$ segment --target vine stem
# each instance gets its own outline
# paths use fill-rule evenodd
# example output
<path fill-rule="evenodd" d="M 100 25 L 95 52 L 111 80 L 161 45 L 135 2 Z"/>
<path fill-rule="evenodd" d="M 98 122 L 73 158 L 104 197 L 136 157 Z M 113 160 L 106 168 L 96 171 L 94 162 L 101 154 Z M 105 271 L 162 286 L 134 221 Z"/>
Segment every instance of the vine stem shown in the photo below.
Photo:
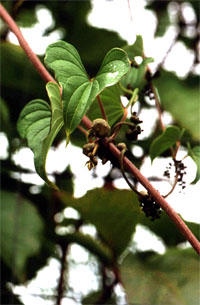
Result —
<path fill-rule="evenodd" d="M 20 45 L 27 55 L 30 60 L 37 70 L 42 78 L 43 78 L 45 82 L 49 82 L 50 81 L 55 82 L 54 78 L 53 78 L 43 65 L 39 59 L 34 53 L 30 47 L 27 42 L 24 38 L 20 30 L 13 19 L 12 18 L 5 9 L 1 3 L 0 5 L 0 15 L 5 22 L 9 27 L 11 31 L 15 34 L 18 40 Z"/>
<path fill-rule="evenodd" d="M 111 141 L 112 139 L 113 141 L 115 137 L 116 137 L 120 130 L 121 126 L 125 121 L 127 117 L 128 113 L 127 108 L 124 108 L 124 113 L 122 118 L 120 122 L 121 124 L 121 125 L 119 124 L 117 129 L 115 124 L 115 126 L 112 134 L 109 139 Z"/>
<path fill-rule="evenodd" d="M 155 200 L 162 208 L 168 215 L 180 231 L 190 243 L 199 255 L 200 253 L 200 244 L 199 242 L 180 217 L 169 205 L 167 202 L 160 194 L 151 184 L 140 172 L 128 158 L 124 157 L 123 159 L 125 168 L 146 188 Z M 8 24 L 9 27 L 19 40 L 21 46 L 24 50 L 32 63 L 35 67 L 43 79 L 47 82 L 51 81 L 55 82 L 55 81 L 42 64 L 38 58 L 30 48 L 23 36 L 21 32 L 15 22 L 0 3 L 0 15 L 4 21 Z M 105 145 L 116 158 L 120 161 L 121 152 L 116 147 L 116 146 L 107 139 L 105 139 L 104 142 Z M 84 115 L 82 122 L 88 130 L 90 129 L 92 124 L 88 117 Z"/>
<path fill-rule="evenodd" d="M 166 129 L 162 119 L 162 112 L 160 104 L 160 99 L 158 95 L 158 93 L 151 80 L 150 83 L 150 87 L 153 93 L 154 94 L 156 107 L 158 112 L 159 120 L 162 131 L 166 131 L 164 130 Z M 149 66 L 148 69 L 150 72 Z"/>
<path fill-rule="evenodd" d="M 104 108 L 102 101 L 99 94 L 98 96 L 97 94 L 97 98 L 98 102 L 102 115 L 103 119 L 106 121 L 108 121 Z"/>

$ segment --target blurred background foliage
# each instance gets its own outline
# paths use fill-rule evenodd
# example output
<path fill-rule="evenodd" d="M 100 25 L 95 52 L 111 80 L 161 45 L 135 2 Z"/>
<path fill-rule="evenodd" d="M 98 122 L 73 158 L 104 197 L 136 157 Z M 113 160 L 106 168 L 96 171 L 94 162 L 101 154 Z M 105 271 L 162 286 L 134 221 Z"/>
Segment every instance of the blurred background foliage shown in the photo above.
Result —
<path fill-rule="evenodd" d="M 121 270 L 128 303 L 147 304 L 198 304 L 199 297 L 198 286 L 198 261 L 196 253 L 191 249 L 183 249 L 179 246 L 186 241 L 167 216 L 163 212 L 160 221 L 151 222 L 141 211 L 137 197 L 131 191 L 114 189 L 114 180 L 119 178 L 120 173 L 112 170 L 118 165 L 113 159 L 113 168 L 104 179 L 104 188 L 91 190 L 80 199 L 72 199 L 75 178 L 69 166 L 61 173 L 54 173 L 54 178 L 63 191 L 59 196 L 45 185 L 34 190 L 33 183 L 24 182 L 21 178 L 22 173 L 31 174 L 31 170 L 22 167 L 13 161 L 13 154 L 27 144 L 19 138 L 16 129 L 16 123 L 20 112 L 27 102 L 36 98 L 47 99 L 44 84 L 20 47 L 9 42 L 7 25 L 1 24 L 1 130 L 8 140 L 8 151 L 1 161 L 1 304 L 23 304 L 22 300 L 15 295 L 10 285 L 25 284 L 36 276 L 38 270 L 45 266 L 49 258 L 55 258 L 64 264 L 61 258 L 66 252 L 70 245 L 75 243 L 81 245 L 97 258 L 98 265 L 97 276 L 99 280 L 99 289 L 81 297 L 83 304 L 97 304 L 101 299 L 102 304 L 119 304 L 119 295 L 112 293 L 113 275 L 111 271 L 115 268 L 116 262 L 120 260 L 119 269 Z M 146 7 L 157 16 L 156 36 L 162 37 L 170 26 L 174 26 L 177 34 L 174 42 L 181 41 L 194 55 L 193 65 L 184 79 L 178 77 L 175 73 L 165 70 L 164 62 L 157 66 L 157 71 L 153 76 L 153 82 L 157 86 L 161 99 L 162 110 L 166 110 L 172 115 L 174 124 L 187 130 L 182 144 L 186 147 L 189 140 L 191 147 L 197 146 L 200 138 L 199 127 L 199 76 L 194 72 L 199 62 L 199 1 L 147 1 Z M 20 26 L 29 28 L 37 23 L 37 10 L 45 7 L 52 13 L 53 23 L 43 33 L 44 38 L 59 28 L 62 39 L 74 45 L 78 50 L 89 75 L 95 75 L 104 56 L 113 47 L 124 47 L 127 43 L 115 32 L 88 25 L 87 16 L 93 6 L 89 1 L 1 1 Z M 155 252 L 142 252 L 136 249 L 130 250 L 134 243 L 134 234 L 139 223 L 161 238 L 167 250 L 163 256 Z M 129 149 L 128 156 L 139 169 L 145 157 L 149 155 L 150 144 L 161 132 L 158 121 L 148 137 L 136 142 L 143 150 L 143 156 L 135 157 L 131 152 L 133 143 L 125 139 L 124 134 L 125 128 L 121 128 L 117 141 L 125 141 Z M 123 116 L 123 111 L 119 99 L 121 92 L 118 86 L 113 86 L 102 93 L 102 99 L 109 114 L 109 121 L 112 125 Z M 141 102 L 139 111 L 156 108 L 152 103 L 147 103 L 145 91 L 148 81 L 145 67 L 139 98 Z M 67 217 L 58 222 L 57 215 L 63 215 L 65 207 L 72 207 L 80 213 L 78 219 Z M 85 137 L 77 129 L 72 136 L 72 144 L 81 147 L 85 142 Z M 68 295 L 68 290 L 60 289 L 63 280 L 62 271 L 54 292 L 57 296 L 57 305 L 62 294 Z M 95 225 L 97 231 L 93 237 L 84 233 L 80 229 L 89 224 Z M 184 14 L 184 6 L 188 6 L 193 12 L 194 17 L 192 21 L 188 21 Z M 186 222 L 197 237 L 199 232 L 199 224 Z M 92 119 L 98 115 L 98 110 L 94 105 L 87 115 Z M 61 133 L 54 145 L 57 146 L 65 135 Z M 136 68 L 132 67 L 131 77 L 135 77 Z M 171 152 L 166 152 L 163 156 L 169 156 Z M 128 77 L 123 84 L 128 85 Z M 44 56 L 39 56 L 42 62 Z M 109 103 L 112 99 L 112 108 Z M 115 110 L 115 116 L 111 115 Z"/>

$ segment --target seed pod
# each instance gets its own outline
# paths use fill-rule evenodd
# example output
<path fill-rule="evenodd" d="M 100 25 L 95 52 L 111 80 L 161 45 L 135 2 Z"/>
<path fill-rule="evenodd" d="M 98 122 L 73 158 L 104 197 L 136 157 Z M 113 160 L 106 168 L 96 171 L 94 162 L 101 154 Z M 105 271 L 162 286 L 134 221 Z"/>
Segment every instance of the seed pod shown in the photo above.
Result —
<path fill-rule="evenodd" d="M 84 145 L 83 148 L 83 155 L 84 153 L 87 157 L 90 152 L 91 154 L 95 146 L 95 143 L 88 143 Z"/>
<path fill-rule="evenodd" d="M 103 119 L 102 119 L 98 118 L 100 119 L 95 119 L 92 124 L 92 128 L 91 126 L 92 131 L 96 137 L 100 138 L 104 138 L 104 137 L 108 136 L 109 133 L 111 128 L 110 127 L 108 123 L 108 122 Z"/>

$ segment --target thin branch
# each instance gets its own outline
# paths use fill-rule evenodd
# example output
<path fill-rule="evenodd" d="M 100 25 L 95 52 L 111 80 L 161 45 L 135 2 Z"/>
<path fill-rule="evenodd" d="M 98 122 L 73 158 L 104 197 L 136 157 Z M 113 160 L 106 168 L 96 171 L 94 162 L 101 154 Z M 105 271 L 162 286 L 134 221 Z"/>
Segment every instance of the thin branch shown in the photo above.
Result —
<path fill-rule="evenodd" d="M 116 124 L 114 128 L 113 132 L 109 139 L 110 139 L 110 141 L 114 139 L 117 135 L 119 133 L 121 126 L 125 121 L 127 117 L 128 113 L 127 108 L 124 108 L 124 113 L 122 118 L 118 125 Z"/>
<path fill-rule="evenodd" d="M 20 44 L 20 45 L 27 55 L 32 63 L 35 67 L 39 73 L 42 78 L 43 78 L 45 82 L 49 82 L 50 81 L 55 82 L 54 78 L 52 77 L 43 65 L 39 59 L 34 53 L 24 38 L 20 30 L 13 19 L 12 18 L 5 9 L 1 3 L 0 6 L 0 15 L 1 17 L 9 27 L 11 31 L 15 34 Z"/>
<path fill-rule="evenodd" d="M 170 191 L 165 195 L 162 197 L 166 198 L 173 192 L 178 182 L 178 171 L 175 176 L 175 179 L 172 187 Z"/>
<path fill-rule="evenodd" d="M 67 245 L 62 246 L 62 250 L 61 267 L 60 276 L 58 286 L 58 294 L 57 298 L 56 305 L 61 305 L 62 300 L 63 298 L 65 283 L 65 279 L 66 263 L 66 257 L 68 249 L 69 244 L 65 244 Z"/>
<path fill-rule="evenodd" d="M 159 120 L 162 131 L 165 131 L 165 126 L 162 119 L 162 112 L 160 104 L 160 99 L 157 91 L 155 87 L 152 82 L 151 80 L 149 84 L 152 91 L 154 95 L 155 99 L 155 104 L 158 112 Z"/>
<path fill-rule="evenodd" d="M 127 157 L 124 157 L 124 165 L 129 172 L 145 187 L 155 200 L 162 208 L 168 215 L 180 231 L 191 244 L 198 254 L 200 254 L 200 243 L 186 225 L 176 212 L 171 208 L 164 198 L 160 194 L 151 184 L 140 172 L 131 162 Z M 38 71 L 42 77 L 46 82 L 51 81 L 55 81 L 30 48 L 24 38 L 21 32 L 14 21 L 9 15 L 0 3 L 0 15 L 3 19 L 8 25 L 9 27 L 17 37 L 19 41 L 21 46 L 25 51 L 27 55 Z M 105 139 L 104 143 L 111 153 L 120 160 L 121 152 L 116 147 L 116 146 L 107 139 Z M 91 128 L 91 121 L 84 115 L 82 122 L 88 130 Z"/>
<path fill-rule="evenodd" d="M 131 11 L 130 0 L 126 0 L 128 1 L 128 7 L 131 21 L 133 24 L 133 19 Z"/>
<path fill-rule="evenodd" d="M 140 196 L 140 194 L 134 186 L 133 184 L 132 186 L 132 184 L 126 176 L 124 169 L 124 155 L 127 149 L 123 149 L 120 156 L 120 164 L 121 172 L 125 180 L 129 186 L 136 194 Z"/>
<path fill-rule="evenodd" d="M 98 96 L 97 94 L 97 98 L 99 105 L 102 115 L 103 119 L 107 121 L 108 121 L 104 108 L 102 101 L 99 94 Z"/>

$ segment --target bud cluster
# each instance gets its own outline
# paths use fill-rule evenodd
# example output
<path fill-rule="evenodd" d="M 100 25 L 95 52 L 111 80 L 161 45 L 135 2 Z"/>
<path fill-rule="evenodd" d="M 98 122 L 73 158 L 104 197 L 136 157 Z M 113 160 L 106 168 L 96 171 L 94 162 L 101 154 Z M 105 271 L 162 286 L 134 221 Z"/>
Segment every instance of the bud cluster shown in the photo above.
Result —
<path fill-rule="evenodd" d="M 133 124 L 131 125 L 133 126 L 129 125 L 129 128 L 126 133 L 126 138 L 129 140 L 136 141 L 138 137 L 139 133 L 140 135 L 142 131 L 143 131 L 139 125 L 140 124 L 144 121 L 141 121 L 137 115 L 136 111 L 135 113 L 134 111 L 131 117 L 130 116 L 130 120 Z"/>

